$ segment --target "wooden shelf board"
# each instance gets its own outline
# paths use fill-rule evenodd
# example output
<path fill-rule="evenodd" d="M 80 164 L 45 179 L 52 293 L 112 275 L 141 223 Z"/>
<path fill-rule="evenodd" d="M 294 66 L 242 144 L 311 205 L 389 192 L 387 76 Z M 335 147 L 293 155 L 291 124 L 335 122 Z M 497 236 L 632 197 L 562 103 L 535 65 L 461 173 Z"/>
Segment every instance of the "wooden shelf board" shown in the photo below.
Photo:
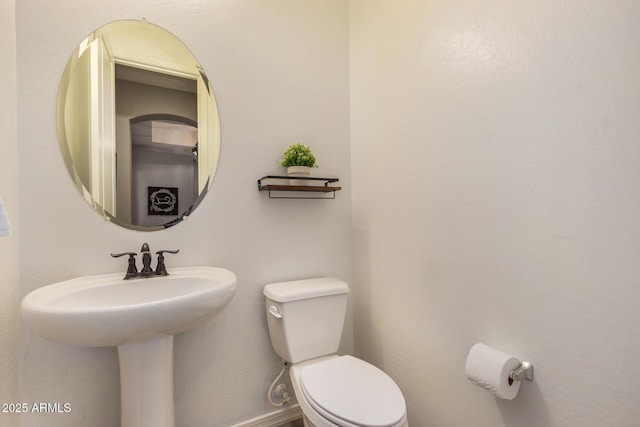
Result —
<path fill-rule="evenodd" d="M 332 187 L 326 186 L 304 186 L 282 185 L 274 185 L 271 184 L 267 185 L 262 185 L 260 188 L 261 191 L 288 191 L 311 192 L 321 192 L 325 193 L 339 191 L 341 190 L 341 187 L 337 187 L 333 186 Z"/>

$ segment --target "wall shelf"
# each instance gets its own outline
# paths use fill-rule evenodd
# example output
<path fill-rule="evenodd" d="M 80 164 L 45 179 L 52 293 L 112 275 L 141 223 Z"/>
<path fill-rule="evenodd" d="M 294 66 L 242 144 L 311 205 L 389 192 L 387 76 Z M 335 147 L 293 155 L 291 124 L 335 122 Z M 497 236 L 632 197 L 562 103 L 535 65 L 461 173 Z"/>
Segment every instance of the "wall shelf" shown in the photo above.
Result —
<path fill-rule="evenodd" d="M 276 199 L 335 199 L 335 192 L 341 190 L 341 187 L 328 185 L 339 181 L 339 178 L 303 177 L 294 177 L 275 175 L 268 175 L 258 179 L 258 191 L 268 191 L 269 198 Z M 283 184 L 282 180 L 289 182 L 290 179 L 310 181 L 309 185 L 297 185 Z M 288 193 L 306 193 L 302 195 L 292 195 Z M 332 197 L 324 197 L 331 192 Z M 311 194 L 318 194 L 321 196 L 311 196 Z M 283 195 L 272 195 L 272 192 Z"/>

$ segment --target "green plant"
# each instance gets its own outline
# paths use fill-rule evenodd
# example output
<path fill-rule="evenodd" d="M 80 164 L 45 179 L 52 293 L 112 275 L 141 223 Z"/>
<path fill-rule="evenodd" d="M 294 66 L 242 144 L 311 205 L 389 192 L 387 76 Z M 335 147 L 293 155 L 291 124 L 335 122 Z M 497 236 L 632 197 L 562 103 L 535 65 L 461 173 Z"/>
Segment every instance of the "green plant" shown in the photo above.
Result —
<path fill-rule="evenodd" d="M 284 152 L 283 157 L 280 162 L 280 165 L 284 167 L 296 166 L 300 166 L 317 167 L 315 157 L 312 152 L 310 148 L 299 143 L 297 143 L 292 145 Z"/>

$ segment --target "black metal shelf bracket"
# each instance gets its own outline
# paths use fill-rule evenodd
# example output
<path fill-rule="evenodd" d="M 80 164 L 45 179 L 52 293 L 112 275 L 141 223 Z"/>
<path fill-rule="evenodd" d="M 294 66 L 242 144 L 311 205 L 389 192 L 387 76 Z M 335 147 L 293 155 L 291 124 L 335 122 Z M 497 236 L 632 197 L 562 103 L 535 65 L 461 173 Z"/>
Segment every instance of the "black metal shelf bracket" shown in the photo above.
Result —
<path fill-rule="evenodd" d="M 270 199 L 317 199 L 315 200 L 335 199 L 335 192 L 341 190 L 341 187 L 333 186 L 328 185 L 339 181 L 339 178 L 305 177 L 295 177 L 276 175 L 269 175 L 261 177 L 257 182 L 259 191 L 267 191 Z M 271 179 L 282 180 L 289 180 L 291 179 L 307 181 L 314 181 L 321 185 L 297 185 L 275 184 L 266 184 L 262 181 Z M 323 194 L 332 193 L 332 197 L 289 196 L 276 196 L 271 193 L 275 192 L 280 193 L 287 192 L 310 193 Z"/>

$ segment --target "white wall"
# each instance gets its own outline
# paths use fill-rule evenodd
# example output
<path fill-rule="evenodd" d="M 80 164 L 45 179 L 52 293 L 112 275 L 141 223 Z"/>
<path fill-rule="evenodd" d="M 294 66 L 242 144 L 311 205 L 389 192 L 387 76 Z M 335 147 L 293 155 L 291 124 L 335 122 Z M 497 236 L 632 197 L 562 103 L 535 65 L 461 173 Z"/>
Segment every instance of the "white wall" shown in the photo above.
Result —
<path fill-rule="evenodd" d="M 18 177 L 17 159 L 16 82 L 16 59 L 15 4 L 14 0 L 1 0 L 0 5 L 0 54 L 3 64 L 0 68 L 0 92 L 2 96 L 0 104 L 0 195 L 9 218 L 12 231 L 10 236 L 0 237 L 0 404 L 19 401 L 19 369 L 17 353 L 18 345 L 19 270 L 18 263 L 18 189 L 15 184 Z M 9 413 L 0 413 L 0 427 L 9 427 L 17 424 L 17 416 Z"/>
<path fill-rule="evenodd" d="M 640 209 L 638 136 L 640 6 L 630 1 L 510 2 L 350 0 L 348 21 L 345 2 L 312 0 L 183 2 L 179 14 L 173 4 L 136 0 L 85 4 L 64 0 L 53 6 L 42 0 L 22 0 L 17 4 L 21 294 L 53 281 L 125 268 L 108 252 L 135 249 L 145 240 L 154 248 L 173 246 L 182 249 L 167 265 L 207 264 L 231 268 L 240 278 L 238 294 L 220 318 L 176 339 L 176 403 L 178 426 L 225 426 L 270 410 L 263 393 L 280 366 L 269 345 L 262 309 L 261 286 L 270 281 L 325 274 L 351 279 L 349 203 L 353 187 L 354 265 L 357 279 L 355 319 L 357 353 L 389 371 L 406 395 L 412 426 L 632 426 L 640 419 L 637 354 L 640 350 L 637 279 L 640 238 L 637 220 Z M 212 80 L 222 119 L 222 160 L 211 192 L 188 222 L 159 233 L 131 232 L 103 222 L 79 197 L 65 169 L 55 138 L 55 99 L 60 76 L 74 46 L 93 29 L 111 20 L 143 17 L 170 30 L 191 47 Z M 83 426 L 96 420 L 105 427 L 118 425 L 117 361 L 114 349 L 77 349 L 45 341 L 25 329 L 21 354 L 22 401 L 71 402 L 72 413 L 23 415 L 21 426 Z M 314 147 L 321 165 L 318 173 L 339 176 L 345 188 L 333 202 L 269 201 L 255 190 L 255 179 L 278 169 L 274 165 L 282 149 L 298 139 Z M 535 382 L 524 384 L 516 401 L 504 402 L 467 383 L 463 373 L 466 351 L 478 340 L 531 360 L 537 369 Z M 2 278 L 17 278 L 16 262 L 6 262 L 2 246 Z M 2 49 L 11 53 L 12 22 L 2 28 Z M 0 194 L 17 213 L 17 193 L 0 186 Z M 0 329 L 1 344 L 11 341 L 13 315 Z M 11 66 L 1 81 L 11 103 Z M 352 187 L 349 178 L 349 113 L 351 117 Z M 4 161 L 1 171 L 15 177 L 17 166 Z M 10 367 L 8 389 L 15 394 L 16 370 Z M 15 258 L 17 241 L 0 238 Z M 1 17 L 12 13 L 13 2 L 4 2 Z"/>
<path fill-rule="evenodd" d="M 109 252 L 138 249 L 146 240 L 153 250 L 179 248 L 181 253 L 167 258 L 167 266 L 208 265 L 224 267 L 237 273 L 239 280 L 237 295 L 221 316 L 204 326 L 177 337 L 175 344 L 175 387 L 177 426 L 222 427 L 271 411 L 265 391 L 280 369 L 280 361 L 271 349 L 265 321 L 262 285 L 275 281 L 330 274 L 351 281 L 349 108 L 348 75 L 348 4 L 341 0 L 207 1 L 160 2 L 147 0 L 98 2 L 22 0 L 16 5 L 18 65 L 18 118 L 21 212 L 21 295 L 49 283 L 81 275 L 125 271 L 125 262 L 110 258 Z M 147 233 L 130 231 L 104 222 L 81 198 L 67 172 L 56 139 L 56 100 L 58 85 L 68 57 L 79 42 L 94 29 L 112 20 L 144 18 L 175 33 L 194 52 L 212 82 L 221 116 L 222 155 L 214 184 L 204 201 L 187 221 L 162 232 Z M 72 409 L 68 414 L 27 414 L 21 418 L 21 426 L 79 427 L 88 425 L 119 426 L 118 364 L 115 350 L 78 348 L 48 342 L 25 328 L 20 358 L 22 379 L 20 399 L 29 402 L 70 402 Z M 276 164 L 285 148 L 298 140 L 313 147 L 320 165 L 317 174 L 339 177 L 344 188 L 333 201 L 276 201 L 257 191 L 256 179 L 269 173 L 285 172 Z M 351 336 L 348 326 L 344 349 L 350 350 Z"/>
<path fill-rule="evenodd" d="M 532 426 L 631 426 L 640 423 L 639 353 L 640 293 L 638 288 L 640 241 L 640 119 L 640 3 L 632 1 L 605 2 L 597 0 L 496 2 L 399 0 L 351 0 L 350 5 L 352 164 L 355 282 L 354 332 L 356 353 L 383 367 L 398 381 L 407 398 L 411 426 Z M 466 353 L 475 342 L 483 342 L 532 361 L 536 370 L 535 382 L 523 384 L 516 401 L 500 401 L 464 379 Z"/>

